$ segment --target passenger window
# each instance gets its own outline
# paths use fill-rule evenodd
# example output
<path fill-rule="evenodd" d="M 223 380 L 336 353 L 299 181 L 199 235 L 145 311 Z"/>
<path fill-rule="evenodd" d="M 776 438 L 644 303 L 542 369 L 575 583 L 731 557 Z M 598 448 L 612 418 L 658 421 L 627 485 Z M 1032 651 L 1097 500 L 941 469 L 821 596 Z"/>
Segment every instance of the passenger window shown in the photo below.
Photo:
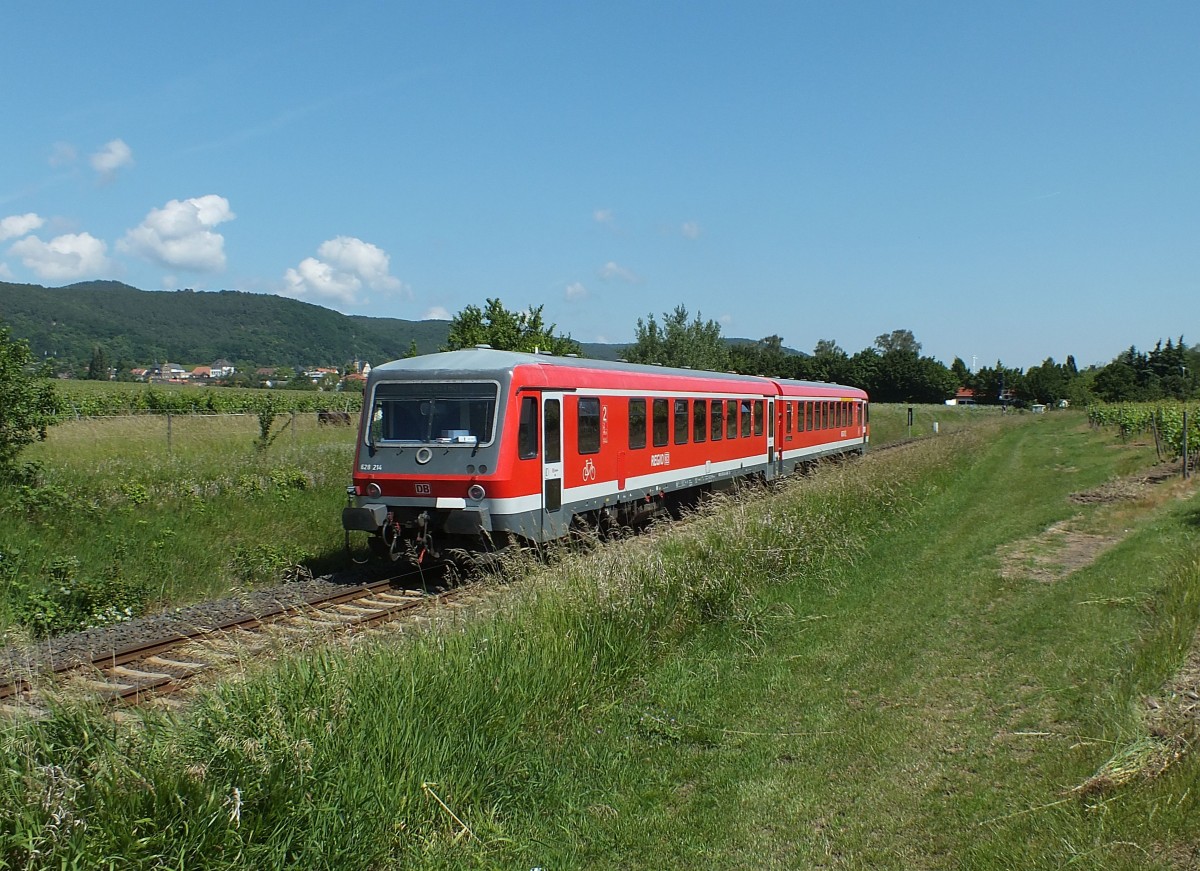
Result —
<path fill-rule="evenodd" d="M 561 424 L 560 403 L 558 399 L 545 400 L 543 414 L 543 427 L 545 443 L 545 463 L 556 463 L 561 462 Z"/>
<path fill-rule="evenodd" d="M 757 400 L 754 402 L 753 417 L 753 431 L 755 436 L 759 436 L 763 435 L 764 425 L 764 400 Z"/>
<path fill-rule="evenodd" d="M 653 446 L 658 447 L 666 446 L 669 441 L 669 401 L 664 398 L 652 400 L 652 428 Z"/>
<path fill-rule="evenodd" d="M 693 442 L 700 443 L 706 441 L 707 435 L 707 411 L 708 403 L 704 400 L 693 400 Z"/>
<path fill-rule="evenodd" d="M 598 453 L 600 448 L 600 399 L 595 397 L 580 397 L 578 401 L 577 429 L 578 453 L 583 454 L 591 454 Z"/>
<path fill-rule="evenodd" d="M 742 401 L 740 409 L 741 417 L 740 415 L 741 437 L 745 438 L 751 436 L 751 405 L 750 401 Z"/>
<path fill-rule="evenodd" d="M 725 435 L 727 439 L 733 439 L 737 438 L 738 430 L 738 402 L 735 400 L 727 400 L 725 409 L 726 417 Z"/>
<path fill-rule="evenodd" d="M 534 458 L 538 456 L 538 396 L 527 396 L 522 398 L 520 411 L 518 441 L 518 450 L 519 458 L 523 460 Z"/>
<path fill-rule="evenodd" d="M 793 403 L 788 402 L 786 404 L 786 433 L 791 434 L 793 430 Z"/>
<path fill-rule="evenodd" d="M 674 426 L 675 428 L 674 439 L 675 444 L 686 444 L 688 441 L 689 420 L 688 409 L 688 400 L 684 399 L 676 399 L 674 402 Z"/>
<path fill-rule="evenodd" d="M 646 400 L 642 398 L 630 398 L 629 403 L 628 421 L 629 425 L 629 445 L 630 451 L 645 448 L 646 444 Z"/>
<path fill-rule="evenodd" d="M 711 441 L 717 441 L 722 439 L 723 429 L 723 404 L 721 400 L 713 400 L 711 414 Z"/>

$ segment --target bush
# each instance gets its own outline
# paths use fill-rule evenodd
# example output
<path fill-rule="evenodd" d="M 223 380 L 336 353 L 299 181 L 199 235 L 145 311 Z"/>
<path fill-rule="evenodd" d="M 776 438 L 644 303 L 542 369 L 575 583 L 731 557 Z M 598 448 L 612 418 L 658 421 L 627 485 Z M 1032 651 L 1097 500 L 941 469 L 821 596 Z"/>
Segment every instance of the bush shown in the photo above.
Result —
<path fill-rule="evenodd" d="M 46 380 L 37 378 L 31 372 L 34 361 L 27 342 L 9 340 L 9 328 L 0 326 L 0 479 L 12 479 L 16 472 L 18 455 L 28 444 L 45 439 L 47 427 L 55 422 L 58 406 L 56 395 L 52 384 Z"/>

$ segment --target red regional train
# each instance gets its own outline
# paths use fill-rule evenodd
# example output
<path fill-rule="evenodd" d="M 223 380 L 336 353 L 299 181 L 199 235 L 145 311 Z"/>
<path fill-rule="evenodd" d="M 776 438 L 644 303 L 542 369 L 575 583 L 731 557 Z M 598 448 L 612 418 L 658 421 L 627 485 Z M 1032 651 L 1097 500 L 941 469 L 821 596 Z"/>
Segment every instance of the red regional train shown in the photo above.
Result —
<path fill-rule="evenodd" d="M 540 544 L 566 536 L 573 523 L 625 526 L 665 509 L 673 514 L 703 493 L 725 488 L 742 478 L 772 479 L 826 456 L 864 453 L 869 441 L 869 399 L 863 390 L 838 385 L 475 348 L 399 360 L 372 369 L 366 386 L 349 505 L 343 512 L 344 530 L 368 532 L 372 549 L 389 558 L 436 556 L 446 547 L 488 547 L 515 538 Z"/>

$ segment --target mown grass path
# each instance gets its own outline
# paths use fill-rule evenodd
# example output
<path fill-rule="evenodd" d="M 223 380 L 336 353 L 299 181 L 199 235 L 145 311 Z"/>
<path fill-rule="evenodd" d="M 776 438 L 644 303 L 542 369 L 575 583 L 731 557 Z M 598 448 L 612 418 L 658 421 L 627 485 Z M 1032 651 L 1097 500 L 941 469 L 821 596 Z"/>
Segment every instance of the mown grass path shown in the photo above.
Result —
<path fill-rule="evenodd" d="M 1196 853 L 1188 816 L 1196 812 L 1196 767 L 1188 762 L 1155 783 L 1135 782 L 1112 794 L 1085 795 L 1076 789 L 1118 752 L 1144 738 L 1140 697 L 1154 692 L 1178 658 L 1196 620 L 1196 515 L 1179 505 L 1097 506 L 1086 512 L 1067 498 L 1145 462 L 1144 450 L 1118 448 L 1065 416 L 1003 431 L 969 464 L 932 481 L 925 501 L 900 529 L 875 538 L 868 553 L 822 590 L 800 578 L 775 589 L 779 605 L 763 646 L 748 652 L 703 636 L 651 680 L 647 706 L 672 722 L 671 739 L 643 749 L 650 789 L 631 789 L 587 854 L 594 867 L 606 866 L 614 852 L 630 867 L 1064 867 L 1167 867 Z M 1097 526 L 1118 524 L 1123 541 L 1092 564 L 1052 584 L 1030 580 L 1002 565 L 1004 547 L 1070 518 Z"/>

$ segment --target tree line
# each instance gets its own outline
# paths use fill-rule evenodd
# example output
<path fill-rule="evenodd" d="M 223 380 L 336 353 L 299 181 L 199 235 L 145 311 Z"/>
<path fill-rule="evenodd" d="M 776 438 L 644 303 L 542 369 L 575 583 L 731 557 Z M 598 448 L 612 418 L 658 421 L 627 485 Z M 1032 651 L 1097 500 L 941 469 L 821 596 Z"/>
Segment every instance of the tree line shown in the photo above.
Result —
<path fill-rule="evenodd" d="M 1062 399 L 1079 406 L 1097 402 L 1184 400 L 1200 397 L 1200 345 L 1188 348 L 1183 338 L 1160 340 L 1149 353 L 1132 346 L 1106 365 L 1079 369 L 1071 355 L 1061 364 L 1050 358 L 1025 371 L 999 362 L 972 372 L 958 356 L 949 367 L 926 354 L 910 329 L 898 329 L 878 336 L 872 345 L 850 355 L 832 339 L 819 340 L 811 353 L 798 353 L 785 348 L 781 336 L 773 335 L 754 342 L 732 342 L 723 337 L 719 322 L 690 314 L 682 303 L 659 319 L 651 313 L 637 322 L 635 342 L 623 350 L 627 362 L 845 384 L 866 390 L 875 402 L 940 403 L 967 389 L 977 404 L 1058 404 Z M 16 472 L 16 457 L 24 446 L 43 437 L 58 412 L 56 392 L 27 340 L 12 338 L 10 328 L 0 323 L 0 481 Z M 498 298 L 489 298 L 484 306 L 469 305 L 452 318 L 442 351 L 485 345 L 498 349 L 583 356 L 582 345 L 544 320 L 542 306 L 531 306 L 525 311 L 509 311 Z M 100 379 L 109 369 L 101 347 L 94 346 L 88 375 Z M 406 352 L 393 356 L 416 356 L 417 341 L 411 338 Z"/>
<path fill-rule="evenodd" d="M 844 384 L 864 389 L 877 402 L 941 403 L 965 390 L 977 404 L 1029 405 L 1036 403 L 1056 406 L 1062 400 L 1081 406 L 1097 401 L 1152 401 L 1158 399 L 1186 399 L 1200 396 L 1200 346 L 1189 348 L 1182 339 L 1161 341 L 1148 354 L 1131 347 L 1106 366 L 1079 369 L 1072 355 L 1062 364 L 1050 358 L 1026 370 L 997 363 L 972 371 L 959 356 L 948 366 L 926 354 L 910 329 L 898 329 L 878 336 L 872 345 L 850 355 L 833 339 L 819 340 L 811 353 L 798 353 L 785 348 L 782 337 L 775 334 L 754 342 L 732 342 L 724 337 L 719 322 L 691 314 L 682 304 L 658 318 L 653 313 L 638 319 L 634 343 L 623 350 L 622 358 L 628 362 Z M 485 344 L 498 349 L 528 351 L 539 350 L 556 354 L 582 354 L 581 346 L 568 335 L 557 335 L 555 325 L 544 323 L 541 305 L 520 313 L 507 310 L 499 299 L 488 299 L 485 307 L 469 306 L 452 319 L 445 351 Z"/>

